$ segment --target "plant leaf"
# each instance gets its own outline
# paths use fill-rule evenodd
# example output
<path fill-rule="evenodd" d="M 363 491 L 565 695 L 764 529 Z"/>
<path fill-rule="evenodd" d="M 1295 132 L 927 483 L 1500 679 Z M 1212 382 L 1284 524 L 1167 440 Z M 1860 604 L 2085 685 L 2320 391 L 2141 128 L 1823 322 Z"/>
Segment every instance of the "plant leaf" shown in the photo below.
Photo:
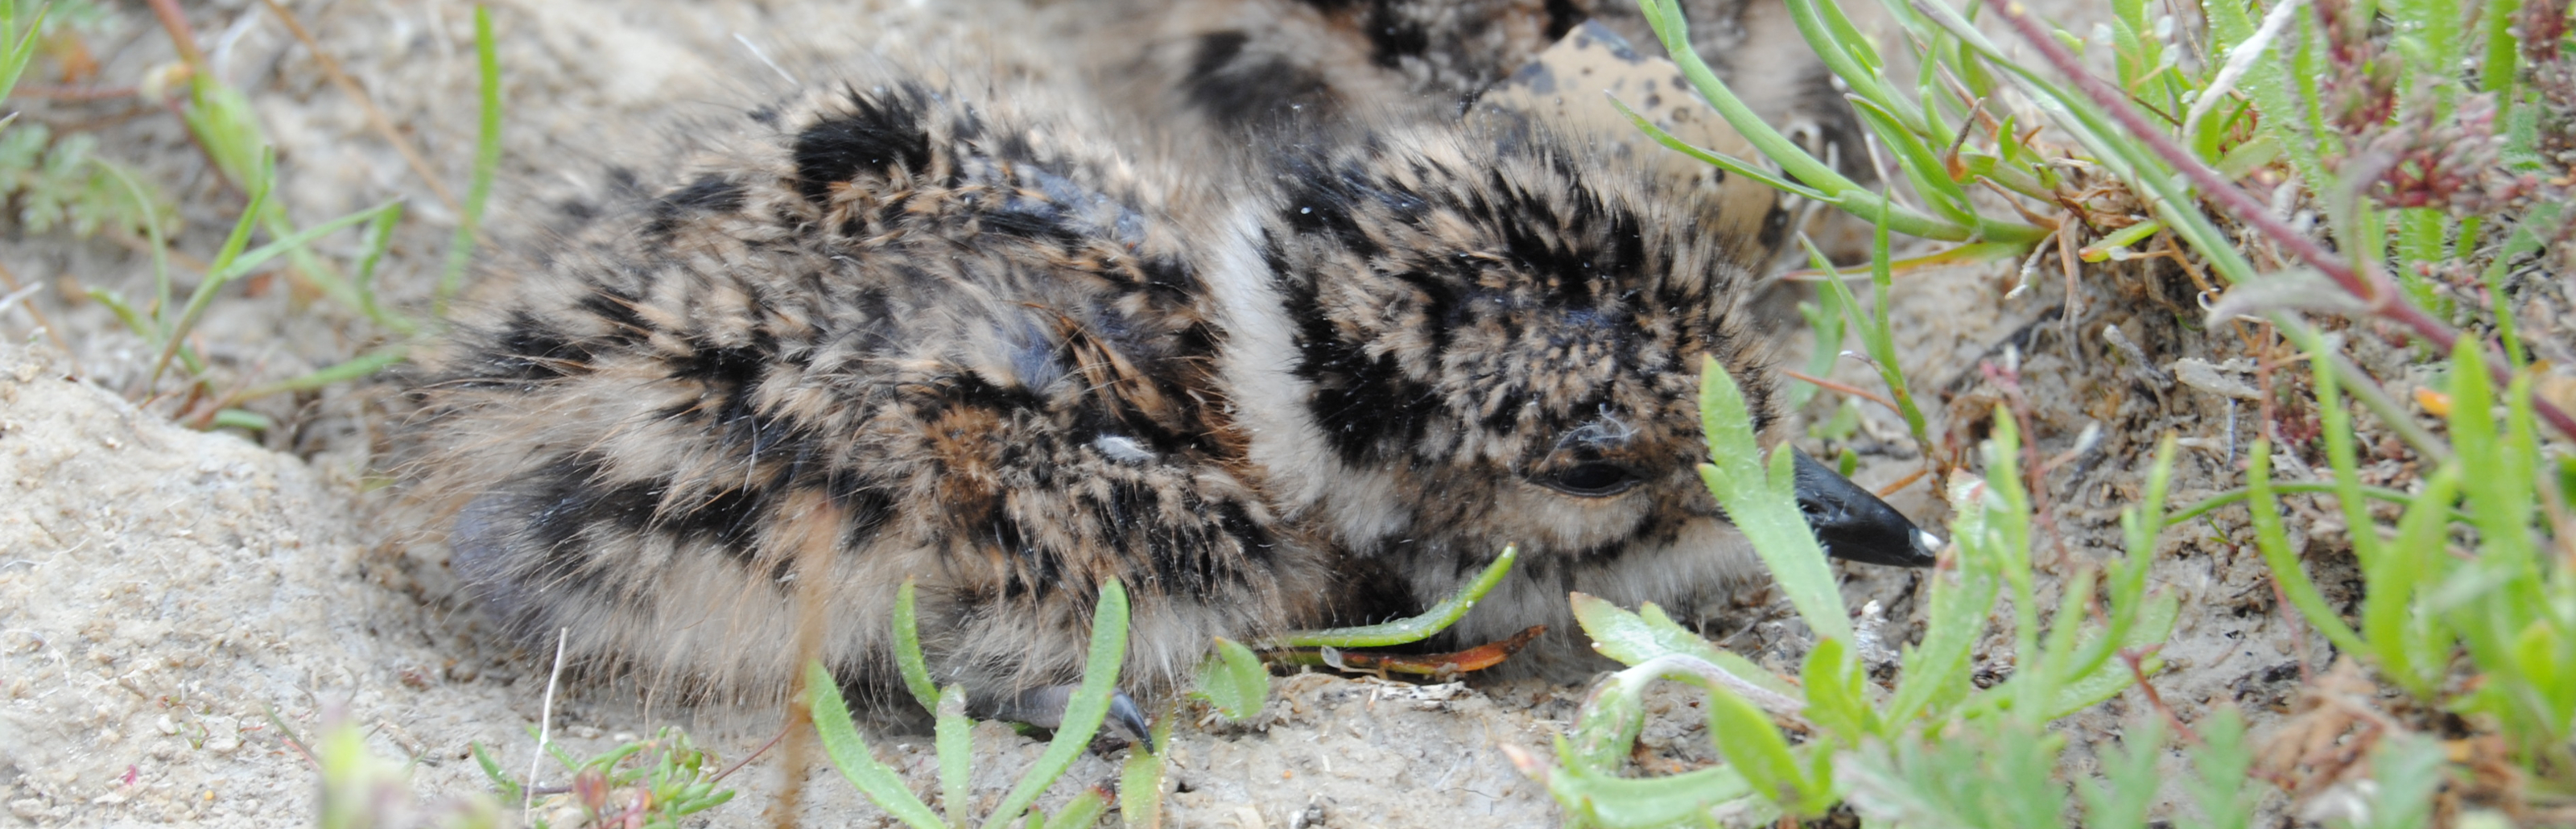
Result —
<path fill-rule="evenodd" d="M 986 826 L 1007 826 L 1015 822 L 1070 765 L 1089 744 L 1106 717 L 1116 686 L 1116 679 L 1125 654 L 1129 614 L 1127 595 L 1120 582 L 1112 578 L 1102 585 L 1092 621 L 1092 635 L 1082 682 L 1067 704 L 1061 723 L 1047 748 L 996 808 Z"/>
<path fill-rule="evenodd" d="M 1631 667 L 1666 654 L 1680 654 L 1700 658 L 1752 684 L 1795 698 L 1799 693 L 1796 686 L 1743 657 L 1717 647 L 1677 624 L 1655 604 L 1645 604 L 1638 613 L 1630 613 L 1609 601 L 1577 591 L 1569 596 L 1576 620 L 1591 640 L 1595 651 Z"/>
<path fill-rule="evenodd" d="M 925 711 L 937 714 L 941 693 L 930 676 L 918 630 L 916 588 L 915 581 L 908 577 L 898 590 L 893 615 L 896 644 L 895 653 L 899 672 L 908 690 Z"/>
<path fill-rule="evenodd" d="M 1215 637 L 1213 653 L 1198 668 L 1196 688 L 1190 693 L 1207 701 L 1229 720 L 1239 721 L 1259 711 L 1266 699 L 1269 688 L 1269 674 L 1257 655 L 1244 645 L 1223 637 Z"/>
<path fill-rule="evenodd" d="M 842 773 L 869 800 L 914 829 L 947 829 L 938 816 L 905 786 L 895 772 L 876 759 L 859 733 L 831 674 L 818 659 L 807 662 L 805 700 L 825 753 Z"/>
<path fill-rule="evenodd" d="M 1419 616 L 1382 624 L 1291 633 L 1268 646 L 1273 647 L 1323 647 L 1346 648 L 1381 647 L 1415 642 L 1442 631 L 1462 617 L 1509 572 L 1518 554 L 1517 546 L 1508 546 L 1477 577 L 1448 598 Z"/>

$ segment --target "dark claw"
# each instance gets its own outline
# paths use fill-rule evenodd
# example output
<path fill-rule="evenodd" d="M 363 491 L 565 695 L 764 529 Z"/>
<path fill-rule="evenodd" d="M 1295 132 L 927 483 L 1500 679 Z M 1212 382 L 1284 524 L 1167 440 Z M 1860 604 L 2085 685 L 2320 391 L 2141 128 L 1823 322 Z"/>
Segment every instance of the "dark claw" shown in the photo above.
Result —
<path fill-rule="evenodd" d="M 1065 710 L 1078 686 L 1069 684 L 1036 688 L 1021 693 L 1016 699 L 997 706 L 991 718 L 1009 721 L 1052 730 L 1060 727 Z M 1123 691 L 1114 691 L 1103 727 L 1149 752 L 1151 751 L 1150 726 L 1133 699 Z"/>
<path fill-rule="evenodd" d="M 1137 704 L 1124 691 L 1114 692 L 1107 714 L 1106 725 L 1116 728 L 1133 744 L 1149 754 L 1153 751 L 1150 726 Z"/>
<path fill-rule="evenodd" d="M 1932 566 L 1942 543 L 1938 537 L 1922 530 L 1884 501 L 1802 452 L 1795 450 L 1796 490 L 1799 504 L 1815 534 L 1829 556 L 1873 564 L 1908 567 Z"/>

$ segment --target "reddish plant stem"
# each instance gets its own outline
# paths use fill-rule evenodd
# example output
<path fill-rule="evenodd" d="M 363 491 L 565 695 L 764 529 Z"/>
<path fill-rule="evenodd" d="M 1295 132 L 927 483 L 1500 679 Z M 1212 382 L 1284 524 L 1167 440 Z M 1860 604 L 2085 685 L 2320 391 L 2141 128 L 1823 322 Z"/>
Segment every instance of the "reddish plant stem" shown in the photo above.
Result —
<path fill-rule="evenodd" d="M 90 101 L 111 100 L 134 97 L 137 93 L 137 88 L 132 86 L 65 86 L 30 84 L 20 84 L 10 92 L 10 97 L 67 101 Z"/>
<path fill-rule="evenodd" d="M 2128 668 L 2135 683 L 2150 704 L 2183 741 L 2193 746 L 2205 746 L 2205 740 L 2164 701 L 2160 693 L 2149 681 L 2143 665 L 2144 657 L 2137 648 L 2123 648 L 2117 654 Z M 2151 652 L 2162 647 L 2158 645 L 2147 649 Z"/>
<path fill-rule="evenodd" d="M 1783 369 L 1782 373 L 1790 378 L 1809 383 L 1818 387 L 1848 395 L 1875 403 L 1901 416 L 1903 411 L 1884 397 L 1860 388 L 1829 379 L 1811 376 L 1799 371 Z"/>
<path fill-rule="evenodd" d="M 204 71 L 205 57 L 197 42 L 184 14 L 176 0 L 149 0 L 149 4 L 169 36 L 179 56 L 192 70 Z"/>
<path fill-rule="evenodd" d="M 1873 491 L 1874 494 L 1883 499 L 1888 497 L 1920 480 L 1933 471 L 1928 465 L 1888 485 Z"/>
<path fill-rule="evenodd" d="M 2273 216 L 2266 207 L 2168 138 L 2157 126 L 2135 110 L 2119 92 L 2086 70 L 2074 55 L 2048 34 L 2020 2 L 2005 2 L 1997 9 L 2007 22 L 2056 69 L 2135 137 L 2176 169 L 2190 177 L 2206 198 L 2218 203 L 2240 221 L 2257 229 L 2367 304 L 2369 313 L 2407 327 L 2423 340 L 2446 351 L 2452 348 L 2460 334 L 2401 298 L 2383 274 L 2365 266 L 2360 269 Z M 2576 438 L 2576 419 L 2544 399 L 2532 400 L 2536 412 L 2562 434 Z M 2480 360 L 2499 385 L 2510 385 L 2511 371 L 2500 360 Z"/>

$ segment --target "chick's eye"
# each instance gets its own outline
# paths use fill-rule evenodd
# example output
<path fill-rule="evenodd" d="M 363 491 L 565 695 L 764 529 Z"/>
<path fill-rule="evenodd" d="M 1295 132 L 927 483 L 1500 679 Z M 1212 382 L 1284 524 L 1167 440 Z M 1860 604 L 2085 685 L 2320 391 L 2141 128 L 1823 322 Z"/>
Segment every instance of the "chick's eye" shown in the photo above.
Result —
<path fill-rule="evenodd" d="M 1604 497 L 1626 491 L 1641 481 L 1640 477 L 1630 469 L 1614 463 L 1593 462 L 1581 464 L 1539 477 L 1536 482 L 1555 490 L 1580 497 Z"/>

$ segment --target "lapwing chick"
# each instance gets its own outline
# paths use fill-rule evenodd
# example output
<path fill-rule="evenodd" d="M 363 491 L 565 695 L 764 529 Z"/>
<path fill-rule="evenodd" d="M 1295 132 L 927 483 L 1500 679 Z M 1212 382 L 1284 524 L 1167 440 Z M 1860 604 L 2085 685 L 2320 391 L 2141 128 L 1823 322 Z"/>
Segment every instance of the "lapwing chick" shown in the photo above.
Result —
<path fill-rule="evenodd" d="M 1510 544 L 1522 549 L 1517 571 L 1450 632 L 1453 644 L 1498 640 L 1535 623 L 1552 629 L 1504 671 L 1574 679 L 1604 666 L 1572 623 L 1567 591 L 1686 609 L 1718 604 L 1763 574 L 1749 543 L 1727 521 L 1695 470 L 1708 457 L 1696 399 L 1700 366 L 1713 357 L 1741 382 L 1766 445 L 1779 443 L 1782 419 L 1766 349 L 1740 307 L 1754 281 L 1747 267 L 1771 257 L 1750 239 L 1706 233 L 1672 180 L 1589 156 L 1580 141 L 1552 138 L 1544 129 L 1497 132 L 1414 126 L 1293 150 L 1278 163 L 1272 198 L 1243 208 L 1228 258 L 1210 268 L 1228 335 L 1222 379 L 1275 512 L 1365 564 L 1399 575 L 1419 608 L 1452 593 Z M 1802 454 L 1799 499 L 1831 554 L 1862 561 L 1918 567 L 1930 563 L 1934 540 L 1876 497 Z"/>
<path fill-rule="evenodd" d="M 1478 641 L 1539 623 L 1557 630 L 1521 670 L 1571 678 L 1594 670 L 1566 616 L 1566 590 L 1679 605 L 1716 599 L 1758 577 L 1752 554 L 1691 471 L 1704 452 L 1694 400 L 1698 365 L 1713 355 L 1742 378 L 1767 434 L 1780 422 L 1764 355 L 1737 308 L 1755 254 L 1740 240 L 1696 234 L 1652 184 L 1535 132 L 1502 137 L 1415 125 L 1284 150 L 1253 175 L 1189 176 L 1123 154 L 1066 118 L 1034 114 L 917 82 L 841 84 L 749 115 L 585 227 L 506 264 L 423 365 L 412 434 L 426 447 L 413 468 L 421 493 L 451 508 L 453 563 L 510 629 L 549 644 L 559 629 L 581 665 L 709 694 L 783 691 L 798 668 L 800 632 L 819 628 L 818 655 L 861 697 L 900 698 L 889 616 L 899 586 L 917 583 L 922 640 L 938 682 L 964 684 L 979 711 L 1043 721 L 1079 675 L 1098 587 L 1116 578 L 1133 598 L 1124 687 L 1150 697 L 1182 683 L 1216 636 L 1251 641 L 1436 600 L 1510 544 L 1524 548 L 1521 570 L 1466 620 L 1456 638 Z M 1866 525 L 1838 555 L 1919 565 L 1919 530 L 1819 466 L 1809 496 Z"/>
<path fill-rule="evenodd" d="M 426 492 L 454 506 L 454 565 L 512 629 L 547 639 L 566 629 L 573 657 L 650 682 L 724 693 L 785 688 L 797 667 L 799 585 L 821 580 L 821 658 L 861 692 L 896 692 L 889 611 L 900 584 L 917 581 L 922 638 L 943 683 L 965 683 L 985 711 L 1006 710 L 1019 695 L 1077 681 L 1099 586 L 1117 578 L 1134 606 L 1126 672 L 1132 687 L 1164 688 L 1192 668 L 1215 634 L 1256 640 L 1307 616 L 1333 581 L 1328 559 L 1273 515 L 1213 375 L 1225 336 L 1205 311 L 1207 287 L 1184 246 L 1138 188 L 1136 170 L 1062 129 L 911 82 L 818 91 L 800 104 L 756 111 L 735 134 L 667 171 L 671 184 L 537 253 L 457 323 L 454 340 L 426 362 L 417 431 L 432 448 L 418 465 Z"/>

